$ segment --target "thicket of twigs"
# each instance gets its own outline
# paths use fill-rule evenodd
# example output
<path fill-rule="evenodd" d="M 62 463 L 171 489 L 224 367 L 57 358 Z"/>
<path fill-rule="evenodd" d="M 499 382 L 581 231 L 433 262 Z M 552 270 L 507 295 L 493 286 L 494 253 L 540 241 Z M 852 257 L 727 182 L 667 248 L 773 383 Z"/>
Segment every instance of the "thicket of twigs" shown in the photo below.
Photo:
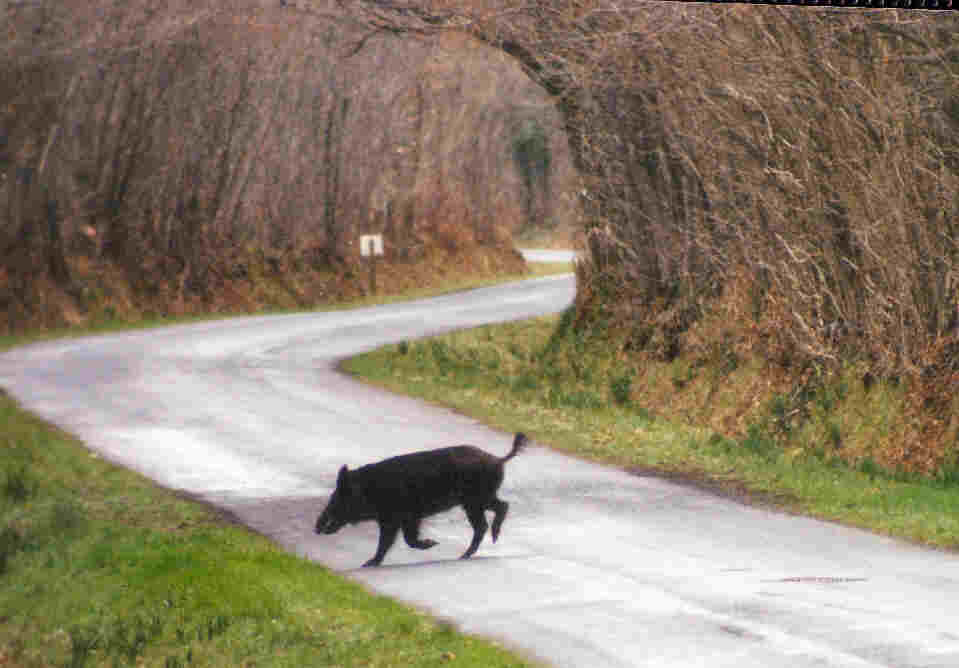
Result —
<path fill-rule="evenodd" d="M 924 354 L 944 335 L 956 332 L 959 279 L 959 22 L 950 15 L 641 3 L 574 3 L 543 3 L 527 17 L 528 50 L 562 93 L 582 169 L 592 179 L 583 197 L 589 212 L 589 253 L 580 288 L 582 306 L 666 331 L 666 354 L 681 346 L 681 335 L 711 302 L 735 300 L 741 307 L 735 316 L 756 325 L 785 363 L 836 360 L 847 354 L 866 356 L 881 372 L 898 373 L 921 368 Z"/>
<path fill-rule="evenodd" d="M 534 216 L 542 220 L 553 214 L 548 182 L 524 180 L 513 159 L 514 138 L 530 123 L 545 137 L 556 114 L 544 105 L 545 95 L 506 55 L 464 34 L 402 35 L 375 30 L 334 6 L 242 0 L 64 3 L 42 0 L 0 5 L 4 41 L 0 54 L 0 310 L 8 314 L 7 328 L 28 324 L 52 291 L 39 288 L 52 283 L 84 302 L 78 267 L 108 267 L 160 310 L 195 298 L 211 300 L 261 270 L 281 275 L 305 269 L 328 272 L 333 281 L 366 281 L 355 269 L 359 234 L 384 232 L 389 262 L 414 264 L 432 251 L 454 254 L 479 246 L 499 248 L 516 269 L 521 264 L 508 244 L 509 230 Z"/>

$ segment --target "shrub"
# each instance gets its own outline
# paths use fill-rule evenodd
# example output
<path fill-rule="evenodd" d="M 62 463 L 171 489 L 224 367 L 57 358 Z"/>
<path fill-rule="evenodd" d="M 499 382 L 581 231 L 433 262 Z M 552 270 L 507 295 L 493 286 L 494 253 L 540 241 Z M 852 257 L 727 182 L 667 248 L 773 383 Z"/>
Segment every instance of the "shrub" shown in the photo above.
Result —
<path fill-rule="evenodd" d="M 448 372 L 452 370 L 454 359 L 453 361 L 452 352 L 449 347 L 443 342 L 436 339 L 432 339 L 429 344 L 432 357 L 440 374 L 445 376 Z"/>
<path fill-rule="evenodd" d="M 514 382 L 512 387 L 514 391 L 520 392 L 529 391 L 536 391 L 539 387 L 539 380 L 532 374 L 528 372 L 525 372 L 517 377 Z"/>
<path fill-rule="evenodd" d="M 39 484 L 34 480 L 25 466 L 21 466 L 20 468 L 6 471 L 3 487 L 3 496 L 14 502 L 24 502 L 35 494 Z"/>
<path fill-rule="evenodd" d="M 603 402 L 598 395 L 588 390 L 577 390 L 566 394 L 562 395 L 562 403 L 573 408 L 595 410 L 603 407 Z"/>
<path fill-rule="evenodd" d="M 19 533 L 13 527 L 5 527 L 0 534 L 0 577 L 6 573 L 8 566 L 8 559 L 12 556 L 22 547 L 23 539 Z"/>
<path fill-rule="evenodd" d="M 775 448 L 775 442 L 763 425 L 757 423 L 753 423 L 748 427 L 746 436 L 740 440 L 740 445 L 745 449 L 751 453 L 767 457 L 771 455 Z"/>
<path fill-rule="evenodd" d="M 632 379 L 632 375 L 627 373 L 613 377 L 610 381 L 610 392 L 616 404 L 623 406 L 631 404 Z"/>

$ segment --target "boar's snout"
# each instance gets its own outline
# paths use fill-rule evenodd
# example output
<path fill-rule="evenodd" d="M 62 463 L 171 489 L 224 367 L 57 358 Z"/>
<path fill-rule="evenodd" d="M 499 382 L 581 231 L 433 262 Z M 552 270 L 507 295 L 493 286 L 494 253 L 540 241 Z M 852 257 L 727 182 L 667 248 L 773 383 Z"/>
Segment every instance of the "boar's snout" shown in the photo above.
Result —
<path fill-rule="evenodd" d="M 328 508 L 318 517 L 315 528 L 315 533 L 328 535 L 336 532 L 346 524 L 346 521 L 335 518 Z"/>

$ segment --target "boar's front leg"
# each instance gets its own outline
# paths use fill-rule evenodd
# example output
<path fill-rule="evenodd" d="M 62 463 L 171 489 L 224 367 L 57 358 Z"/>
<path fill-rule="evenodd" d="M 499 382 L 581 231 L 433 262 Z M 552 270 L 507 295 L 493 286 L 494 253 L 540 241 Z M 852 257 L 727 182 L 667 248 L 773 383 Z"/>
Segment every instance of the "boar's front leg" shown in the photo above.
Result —
<path fill-rule="evenodd" d="M 379 521 L 379 538 L 377 550 L 374 556 L 369 560 L 363 564 L 364 567 L 379 566 L 386 554 L 392 546 L 398 534 L 400 528 L 398 524 L 390 522 Z"/>
<path fill-rule="evenodd" d="M 486 533 L 488 526 L 483 507 L 478 505 L 472 505 L 468 506 L 464 506 L 468 519 L 474 531 L 472 540 L 468 548 L 461 557 L 461 559 L 467 559 L 475 553 Z"/>
<path fill-rule="evenodd" d="M 428 549 L 438 544 L 436 541 L 429 539 L 419 539 L 420 518 L 413 518 L 406 521 L 403 525 L 403 529 L 404 539 L 410 547 L 418 549 Z"/>

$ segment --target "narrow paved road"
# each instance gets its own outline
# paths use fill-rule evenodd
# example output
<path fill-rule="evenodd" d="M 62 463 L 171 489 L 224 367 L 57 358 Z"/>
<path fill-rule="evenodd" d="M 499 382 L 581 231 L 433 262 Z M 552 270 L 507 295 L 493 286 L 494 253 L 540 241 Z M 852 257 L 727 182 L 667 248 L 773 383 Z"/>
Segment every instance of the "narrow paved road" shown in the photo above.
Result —
<path fill-rule="evenodd" d="M 42 344 L 16 349 L 0 356 L 0 383 L 27 407 L 82 437 L 91 448 L 170 487 L 187 490 L 235 513 L 241 520 L 291 549 L 365 582 L 374 590 L 406 600 L 557 666 L 802 667 L 822 666 L 959 667 L 959 558 L 826 523 L 756 509 L 650 477 L 638 477 L 575 460 L 535 447 L 509 463 L 501 496 L 513 504 L 498 544 L 485 541 L 472 561 L 457 561 L 471 534 L 464 516 L 458 509 L 427 522 L 423 534 L 441 542 L 429 552 L 410 550 L 399 540 L 380 569 L 356 569 L 375 551 L 376 529 L 371 523 L 348 528 L 333 536 L 314 536 L 311 530 L 341 464 L 357 465 L 411 450 L 468 442 L 501 454 L 509 448 L 510 435 L 489 430 L 471 419 L 360 385 L 335 371 L 338 360 L 383 344 L 482 323 L 529 317 L 561 310 L 573 297 L 573 279 L 564 275 L 408 303 L 337 312 L 246 318 Z"/>

